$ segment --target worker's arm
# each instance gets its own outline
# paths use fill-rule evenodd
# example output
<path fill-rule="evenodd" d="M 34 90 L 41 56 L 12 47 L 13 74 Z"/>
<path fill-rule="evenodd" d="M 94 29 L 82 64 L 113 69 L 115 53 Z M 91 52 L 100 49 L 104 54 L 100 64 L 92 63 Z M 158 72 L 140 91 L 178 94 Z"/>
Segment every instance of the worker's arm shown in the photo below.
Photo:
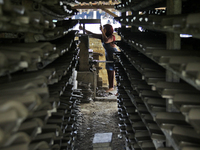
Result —
<path fill-rule="evenodd" d="M 89 31 L 85 29 L 86 34 L 88 34 L 90 36 L 94 38 L 101 39 L 102 37 L 102 35 L 100 34 L 96 34 Z M 80 24 L 79 29 L 82 30 L 83 30 L 83 28 Z"/>
<path fill-rule="evenodd" d="M 112 35 L 108 37 L 106 35 L 101 25 L 100 28 L 100 29 L 102 33 L 102 36 L 104 43 L 109 43 L 113 42 L 113 36 Z"/>

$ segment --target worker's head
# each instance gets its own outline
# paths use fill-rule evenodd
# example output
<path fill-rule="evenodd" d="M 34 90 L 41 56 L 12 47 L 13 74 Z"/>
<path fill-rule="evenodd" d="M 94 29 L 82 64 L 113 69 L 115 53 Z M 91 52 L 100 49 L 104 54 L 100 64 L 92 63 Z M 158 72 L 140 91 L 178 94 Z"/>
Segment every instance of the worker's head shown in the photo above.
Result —
<path fill-rule="evenodd" d="M 103 28 L 105 33 L 107 37 L 112 35 L 113 33 L 113 29 L 112 25 L 108 24 L 104 24 L 106 25 L 103 25 Z"/>

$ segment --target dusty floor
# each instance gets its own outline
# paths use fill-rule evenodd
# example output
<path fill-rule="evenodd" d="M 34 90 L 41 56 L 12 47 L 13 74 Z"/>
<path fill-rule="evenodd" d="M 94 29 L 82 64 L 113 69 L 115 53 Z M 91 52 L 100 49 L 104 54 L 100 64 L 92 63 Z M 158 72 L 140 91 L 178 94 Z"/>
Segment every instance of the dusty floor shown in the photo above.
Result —
<path fill-rule="evenodd" d="M 75 148 L 75 150 L 91 150 L 93 149 L 92 145 L 92 141 L 95 133 L 104 133 L 111 132 L 113 133 L 112 144 L 112 150 L 124 150 L 124 140 L 121 136 L 119 129 L 118 124 L 117 103 L 116 101 L 93 101 L 89 103 L 83 103 L 79 105 L 81 110 L 78 121 L 79 125 L 78 132 L 77 140 Z"/>

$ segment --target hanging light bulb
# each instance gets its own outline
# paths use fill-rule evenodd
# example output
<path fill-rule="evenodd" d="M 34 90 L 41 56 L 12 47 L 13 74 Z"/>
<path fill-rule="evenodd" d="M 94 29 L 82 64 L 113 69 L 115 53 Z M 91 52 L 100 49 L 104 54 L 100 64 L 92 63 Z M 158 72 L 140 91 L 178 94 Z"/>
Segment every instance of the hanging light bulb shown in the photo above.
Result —
<path fill-rule="evenodd" d="M 100 8 L 99 11 L 100 15 L 102 12 L 102 10 Z"/>
<path fill-rule="evenodd" d="M 82 14 L 82 9 L 81 10 L 80 8 L 79 13 Z"/>
<path fill-rule="evenodd" d="M 61 1 L 59 3 L 61 7 L 63 4 L 63 2 Z"/>

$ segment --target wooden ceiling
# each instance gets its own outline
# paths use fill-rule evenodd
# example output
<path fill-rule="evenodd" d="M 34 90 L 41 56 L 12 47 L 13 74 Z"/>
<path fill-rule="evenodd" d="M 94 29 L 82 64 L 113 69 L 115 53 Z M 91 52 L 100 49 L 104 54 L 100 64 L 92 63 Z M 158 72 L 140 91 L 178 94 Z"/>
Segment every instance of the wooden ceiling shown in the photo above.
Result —
<path fill-rule="evenodd" d="M 100 10 L 104 11 L 114 17 L 119 17 L 113 13 L 111 12 L 116 11 L 114 8 L 115 5 L 120 3 L 117 1 L 111 1 L 113 0 L 105 1 L 91 1 L 91 0 L 87 2 L 88 1 L 84 0 L 84 2 L 79 1 L 79 3 L 74 5 L 72 8 L 72 9 L 83 10 Z"/>
<path fill-rule="evenodd" d="M 101 1 L 91 0 L 78 0 L 78 2 L 82 3 L 86 2 L 84 3 L 91 3 L 89 2 L 96 3 L 100 3 L 98 2 L 104 3 L 105 2 L 109 2 L 109 0 L 105 0 Z M 114 3 L 120 3 L 122 1 L 118 0 L 110 0 L 111 1 Z"/>

